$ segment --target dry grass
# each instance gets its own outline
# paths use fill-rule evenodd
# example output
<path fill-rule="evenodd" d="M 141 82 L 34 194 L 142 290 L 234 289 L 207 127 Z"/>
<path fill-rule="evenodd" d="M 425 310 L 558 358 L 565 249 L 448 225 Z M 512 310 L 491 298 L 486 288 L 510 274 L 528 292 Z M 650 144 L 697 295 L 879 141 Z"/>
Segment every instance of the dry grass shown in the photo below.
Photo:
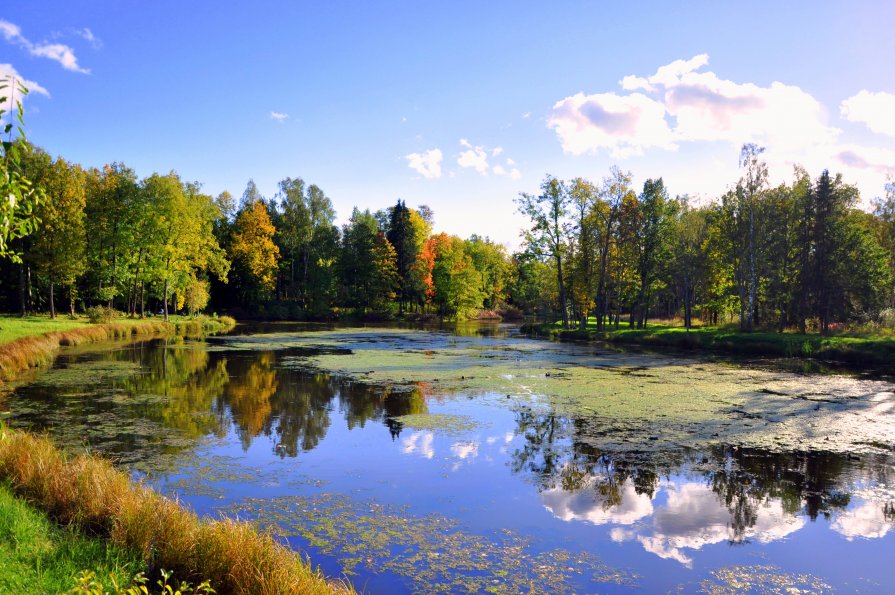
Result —
<path fill-rule="evenodd" d="M 0 476 L 8 481 L 16 493 L 63 525 L 71 525 L 91 534 L 108 537 L 113 544 L 139 554 L 151 570 L 163 568 L 172 571 L 179 579 L 197 582 L 208 580 L 218 593 L 303 594 L 354 592 L 346 583 L 329 581 L 268 534 L 260 533 L 250 525 L 227 519 L 215 521 L 201 520 L 193 513 L 141 484 L 135 484 L 105 460 L 86 455 L 69 458 L 47 439 L 3 428 L 0 432 Z"/>
<path fill-rule="evenodd" d="M 93 325 L 21 337 L 17 339 L 0 345 L 0 383 L 9 381 L 28 369 L 51 364 L 62 346 L 75 346 L 88 343 L 139 336 L 162 335 L 160 334 L 202 335 L 231 329 L 236 323 L 235 319 L 225 316 L 220 317 L 178 318 L 173 322 L 138 320 Z"/>
<path fill-rule="evenodd" d="M 149 335 L 174 332 L 174 327 L 167 323 L 146 321 L 137 323 L 115 323 L 95 325 L 63 331 L 51 332 L 34 336 L 28 336 L 0 345 L 0 381 L 9 381 L 19 374 L 31 368 L 48 365 L 52 362 L 61 346 L 74 346 L 86 343 L 140 335 Z"/>

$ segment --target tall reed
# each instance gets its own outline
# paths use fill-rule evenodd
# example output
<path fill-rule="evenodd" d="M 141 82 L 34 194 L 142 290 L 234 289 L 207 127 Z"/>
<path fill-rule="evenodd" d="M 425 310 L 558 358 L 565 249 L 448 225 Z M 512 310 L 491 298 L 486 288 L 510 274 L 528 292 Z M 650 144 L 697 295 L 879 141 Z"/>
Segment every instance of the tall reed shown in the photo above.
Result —
<path fill-rule="evenodd" d="M 351 587 L 343 581 L 329 581 L 294 552 L 250 525 L 229 519 L 205 520 L 142 484 L 132 482 L 125 473 L 117 470 L 106 460 L 89 455 L 68 456 L 53 445 L 49 439 L 0 427 L 0 478 L 7 480 L 16 493 L 63 525 L 71 525 L 90 534 L 107 537 L 113 543 L 141 555 L 150 571 L 163 568 L 173 572 L 178 579 L 196 582 L 208 580 L 218 593 L 307 594 L 352 593 Z"/>

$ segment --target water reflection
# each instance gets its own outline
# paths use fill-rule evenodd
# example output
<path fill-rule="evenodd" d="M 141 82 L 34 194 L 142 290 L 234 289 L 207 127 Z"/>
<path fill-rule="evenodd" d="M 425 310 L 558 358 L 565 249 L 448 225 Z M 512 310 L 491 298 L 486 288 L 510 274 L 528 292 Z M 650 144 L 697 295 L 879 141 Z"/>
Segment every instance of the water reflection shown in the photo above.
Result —
<path fill-rule="evenodd" d="M 612 439 L 613 448 L 595 446 L 600 431 L 624 437 L 618 420 L 577 417 L 548 403 L 518 400 L 455 399 L 470 404 L 459 416 L 485 418 L 499 408 L 506 422 L 483 433 L 473 422 L 451 434 L 443 429 L 405 426 L 396 417 L 443 412 L 446 403 L 433 398 L 431 385 L 420 380 L 395 387 L 366 383 L 293 365 L 302 350 L 229 349 L 225 343 L 158 341 L 110 344 L 95 352 L 66 352 L 36 383 L 18 388 L 8 399 L 11 425 L 47 430 L 70 448 L 86 444 L 135 469 L 158 476 L 182 469 L 202 445 L 221 443 L 243 452 L 258 451 L 273 461 L 328 452 L 320 467 L 362 465 L 378 458 L 395 468 L 410 469 L 401 479 L 388 478 L 412 501 L 415 490 L 445 491 L 436 505 L 420 496 L 421 506 L 437 506 L 456 498 L 460 515 L 475 508 L 476 491 L 522 490 L 541 506 L 536 509 L 557 528 L 601 530 L 605 540 L 688 567 L 694 566 L 698 552 L 722 544 L 769 544 L 795 538 L 814 522 L 825 523 L 844 546 L 850 541 L 891 539 L 895 525 L 895 471 L 892 454 L 864 454 L 860 458 L 829 452 L 782 452 L 720 445 L 698 450 Z M 326 440 L 328 435 L 344 437 L 347 432 L 370 437 L 362 453 Z M 367 489 L 383 478 L 370 465 L 356 472 Z M 872 407 L 889 407 L 894 396 L 880 391 L 869 400 Z M 468 334 L 496 336 L 503 330 L 470 327 Z M 455 483 L 434 485 L 449 475 Z M 469 478 L 496 484 L 486 488 Z M 252 483 L 250 472 L 241 481 Z M 426 354 L 438 360 L 440 352 Z"/>
<path fill-rule="evenodd" d="M 634 445 L 629 451 L 600 452 L 585 442 L 576 442 L 576 421 L 525 409 L 516 413 L 517 428 L 524 442 L 511 453 L 510 465 L 514 472 L 526 474 L 537 485 L 543 505 L 559 520 L 609 526 L 611 539 L 617 542 L 638 541 L 647 552 L 691 566 L 691 552 L 716 543 L 739 544 L 749 542 L 767 543 L 783 539 L 820 517 L 830 521 L 830 527 L 847 539 L 883 537 L 895 527 L 895 478 L 891 458 L 884 455 L 867 455 L 862 458 L 823 452 L 776 453 L 745 448 L 718 447 L 701 452 L 683 451 L 645 461 Z"/>

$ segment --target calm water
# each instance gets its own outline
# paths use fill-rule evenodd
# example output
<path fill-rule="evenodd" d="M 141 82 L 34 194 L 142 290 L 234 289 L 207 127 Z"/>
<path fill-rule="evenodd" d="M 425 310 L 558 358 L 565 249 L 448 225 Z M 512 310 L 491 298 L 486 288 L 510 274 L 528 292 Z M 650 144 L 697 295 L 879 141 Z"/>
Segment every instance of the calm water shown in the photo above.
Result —
<path fill-rule="evenodd" d="M 55 366 L 19 388 L 5 402 L 10 425 L 47 430 L 68 447 L 99 450 L 204 515 L 232 514 L 274 527 L 286 542 L 305 552 L 331 576 L 345 574 L 365 592 L 604 592 L 608 591 L 781 592 L 794 588 L 810 591 L 883 592 L 893 589 L 892 555 L 895 551 L 895 461 L 891 447 L 895 424 L 895 386 L 882 379 L 795 374 L 773 365 L 751 366 L 640 354 L 602 352 L 592 346 L 565 345 L 520 339 L 506 326 L 470 326 L 449 330 L 331 329 L 270 325 L 204 341 L 120 343 L 62 353 Z"/>

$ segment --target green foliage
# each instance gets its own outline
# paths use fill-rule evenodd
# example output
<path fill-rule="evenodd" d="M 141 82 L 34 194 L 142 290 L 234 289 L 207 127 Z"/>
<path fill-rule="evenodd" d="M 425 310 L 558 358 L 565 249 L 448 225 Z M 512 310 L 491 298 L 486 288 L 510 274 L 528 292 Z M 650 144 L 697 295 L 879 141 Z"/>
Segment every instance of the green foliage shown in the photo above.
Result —
<path fill-rule="evenodd" d="M 35 209 L 44 199 L 42 189 L 34 184 L 22 169 L 21 157 L 22 149 L 25 144 L 23 109 L 21 100 L 29 91 L 14 77 L 8 76 L 0 80 L 0 123 L 4 119 L 6 101 L 14 106 L 9 122 L 3 126 L 3 135 L 7 137 L 0 144 L 0 213 L 0 258 L 8 258 L 15 262 L 21 262 L 21 254 L 10 246 L 10 242 L 33 233 L 39 222 Z"/>
<path fill-rule="evenodd" d="M 113 308 L 106 306 L 99 305 L 86 308 L 86 313 L 88 320 L 92 323 L 109 323 L 117 317 L 117 313 Z"/>
<path fill-rule="evenodd" d="M 208 595 L 216 593 L 208 581 L 204 581 L 194 586 L 187 581 L 171 582 L 176 580 L 170 572 L 160 569 L 161 578 L 156 581 L 157 589 L 147 587 L 149 581 L 142 572 L 135 575 L 132 579 L 130 585 L 119 585 L 114 575 L 109 575 L 109 585 L 104 584 L 93 570 L 84 570 L 75 577 L 75 586 L 68 592 L 72 595 L 146 595 L 157 592 L 163 595 Z"/>

